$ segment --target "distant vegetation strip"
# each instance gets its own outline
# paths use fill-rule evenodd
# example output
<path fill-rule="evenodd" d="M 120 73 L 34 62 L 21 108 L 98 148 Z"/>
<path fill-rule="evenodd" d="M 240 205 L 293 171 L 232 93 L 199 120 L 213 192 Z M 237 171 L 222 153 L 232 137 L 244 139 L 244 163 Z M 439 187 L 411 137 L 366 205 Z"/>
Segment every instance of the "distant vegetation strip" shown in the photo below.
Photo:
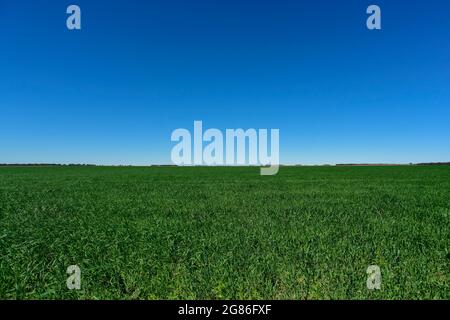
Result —
<path fill-rule="evenodd" d="M 8 163 L 0 163 L 0 167 L 34 167 L 67 166 L 80 166 L 103 167 L 140 167 L 142 166 L 128 165 L 107 165 L 85 164 L 69 164 L 47 163 L 24 163 L 20 164 Z M 428 163 L 414 163 L 400 164 L 378 163 L 351 163 L 335 164 L 335 166 L 395 166 L 416 165 L 420 166 L 439 165 L 450 165 L 450 162 L 430 162 Z M 280 165 L 283 166 L 291 167 L 296 166 L 334 166 L 329 164 L 312 165 L 293 164 L 295 165 Z M 154 164 L 150 164 L 147 166 L 166 167 L 175 167 L 178 165 L 170 164 L 160 164 L 158 165 Z M 198 167 L 202 167 L 200 164 Z"/>

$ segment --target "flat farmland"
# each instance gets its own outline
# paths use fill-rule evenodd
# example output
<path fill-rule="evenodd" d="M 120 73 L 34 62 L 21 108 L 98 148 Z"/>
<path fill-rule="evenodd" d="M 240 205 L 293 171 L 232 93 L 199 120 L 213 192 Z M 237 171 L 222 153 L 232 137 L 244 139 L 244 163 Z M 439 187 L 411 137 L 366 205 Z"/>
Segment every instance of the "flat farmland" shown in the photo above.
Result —
<path fill-rule="evenodd" d="M 0 167 L 0 299 L 318 299 L 450 299 L 450 166 L 310 167 L 281 167 L 277 176 L 260 176 L 258 167 L 56 167 Z M 382 278 L 381 290 L 368 290 L 366 270 L 370 264 L 380 266 Z M 81 290 L 69 290 L 66 285 L 68 265 L 78 265 L 81 270 Z"/>

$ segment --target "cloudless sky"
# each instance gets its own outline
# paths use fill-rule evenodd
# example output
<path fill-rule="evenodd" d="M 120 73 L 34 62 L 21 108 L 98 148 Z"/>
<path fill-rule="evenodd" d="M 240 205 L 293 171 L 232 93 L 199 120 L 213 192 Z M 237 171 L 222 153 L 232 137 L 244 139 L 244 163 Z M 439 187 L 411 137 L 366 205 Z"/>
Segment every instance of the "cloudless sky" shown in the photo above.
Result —
<path fill-rule="evenodd" d="M 0 163 L 67 163 L 134 164 L 170 163 L 170 152 L 175 143 L 170 141 L 171 132 L 177 128 L 193 129 L 193 120 L 202 120 L 204 128 L 280 128 L 280 162 L 310 164 L 364 162 L 410 163 L 415 162 L 450 161 L 450 0 L 425 0 L 367 1 L 361 0 L 277 1 L 229 0 L 88 1 L 0 0 Z M 66 27 L 66 7 L 71 4 L 80 5 L 82 14 L 82 31 L 69 31 Z M 366 27 L 366 8 L 371 4 L 380 5 L 382 12 L 382 30 L 369 31 Z"/>

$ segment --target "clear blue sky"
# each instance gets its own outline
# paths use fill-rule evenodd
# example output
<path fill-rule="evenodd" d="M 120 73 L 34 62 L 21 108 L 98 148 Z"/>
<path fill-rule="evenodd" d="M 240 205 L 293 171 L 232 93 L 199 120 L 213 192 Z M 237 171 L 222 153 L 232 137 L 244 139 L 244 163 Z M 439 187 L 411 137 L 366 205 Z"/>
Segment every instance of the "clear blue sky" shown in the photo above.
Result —
<path fill-rule="evenodd" d="M 55 163 L 136 164 L 170 163 L 171 131 L 177 128 L 192 128 L 194 120 L 202 120 L 205 128 L 280 128 L 280 162 L 311 164 L 353 162 L 411 162 L 450 161 L 450 0 L 367 1 L 360 0 L 320 1 L 179 0 L 84 1 L 0 0 L 0 163 L 50 162 Z M 376 3 L 382 8 L 382 31 L 369 31 L 366 27 L 366 7 Z M 82 31 L 69 31 L 66 27 L 66 9 L 69 4 L 78 4 L 82 11 Z"/>

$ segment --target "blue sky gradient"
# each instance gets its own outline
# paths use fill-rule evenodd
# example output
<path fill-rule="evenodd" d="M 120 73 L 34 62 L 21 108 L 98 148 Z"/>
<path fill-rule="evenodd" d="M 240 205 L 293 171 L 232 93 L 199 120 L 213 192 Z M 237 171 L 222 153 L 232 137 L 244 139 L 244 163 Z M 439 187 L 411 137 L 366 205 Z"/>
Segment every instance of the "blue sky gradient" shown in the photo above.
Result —
<path fill-rule="evenodd" d="M 0 0 L 0 163 L 39 163 L 152 164 L 170 163 L 171 133 L 176 128 L 192 129 L 194 120 L 202 120 L 204 128 L 280 128 L 280 163 L 323 164 L 358 162 L 395 163 L 450 161 L 450 2 L 434 0 L 365 1 L 357 0 L 333 1 L 168 0 L 154 1 L 46 1 Z M 80 5 L 82 12 L 82 31 L 69 31 L 66 27 L 66 7 L 71 4 Z M 382 12 L 382 30 L 369 31 L 366 27 L 366 7 L 371 4 L 380 5 Z"/>

